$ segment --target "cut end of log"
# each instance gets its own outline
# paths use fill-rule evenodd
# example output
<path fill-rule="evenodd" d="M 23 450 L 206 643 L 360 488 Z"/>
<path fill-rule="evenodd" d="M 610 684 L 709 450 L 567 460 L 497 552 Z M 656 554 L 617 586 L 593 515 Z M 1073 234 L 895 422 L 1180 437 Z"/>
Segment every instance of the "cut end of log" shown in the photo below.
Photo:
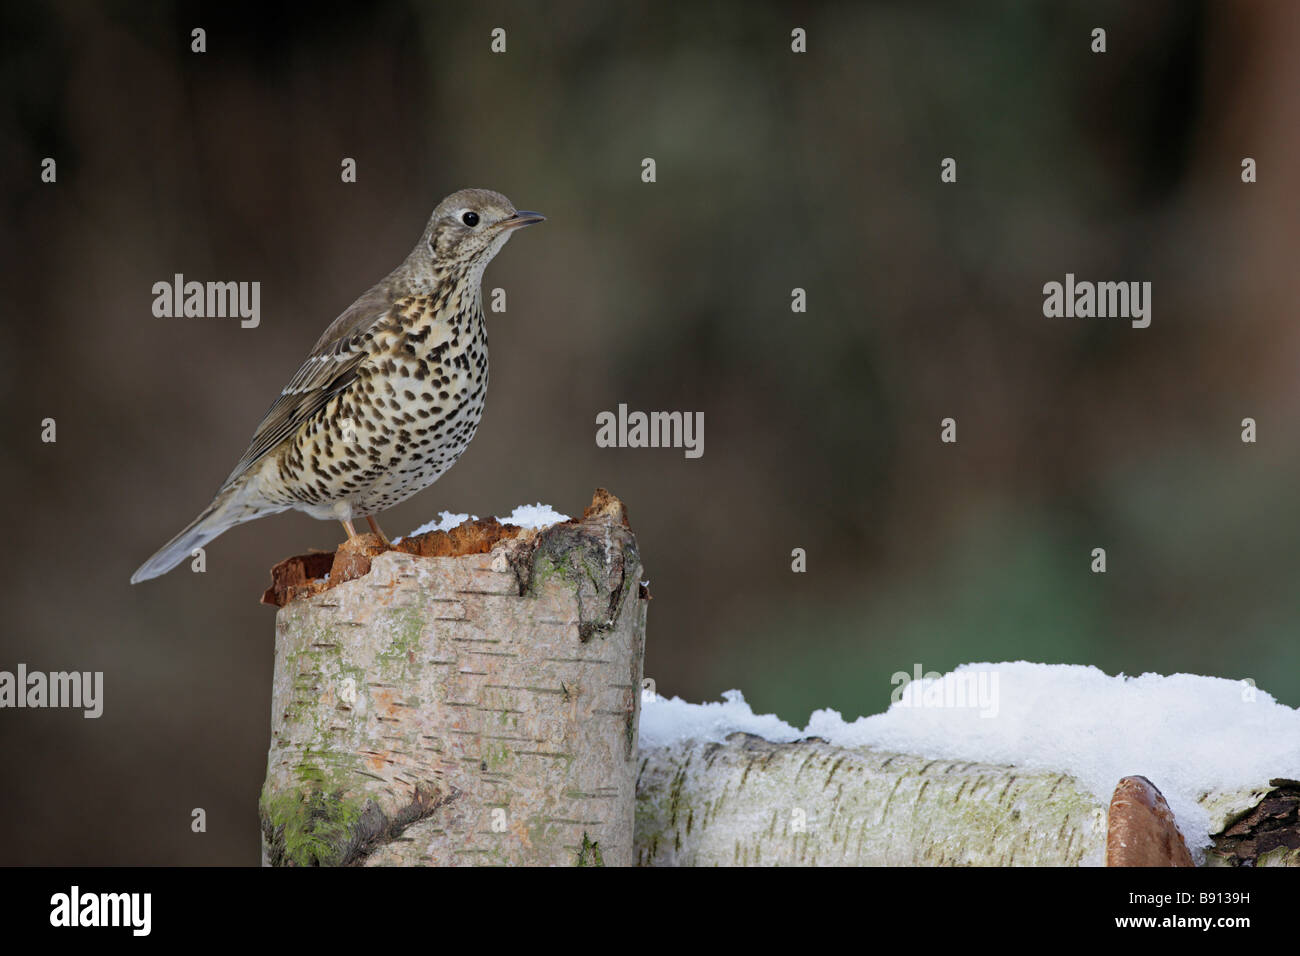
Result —
<path fill-rule="evenodd" d="M 298 600 L 319 594 L 346 581 L 354 580 L 369 573 L 372 559 L 389 549 L 375 534 L 363 534 L 354 539 L 343 542 L 335 552 L 315 552 L 286 558 L 271 569 L 272 584 L 261 597 L 261 603 L 281 607 Z M 423 557 L 449 557 L 489 553 L 500 541 L 534 536 L 544 529 L 526 529 L 490 518 L 466 522 L 448 531 L 433 531 L 400 540 L 391 550 Z M 576 524 L 594 517 L 606 517 L 630 530 L 626 508 L 617 497 L 604 488 L 597 488 L 581 519 L 573 519 L 559 524 Z"/>
<path fill-rule="evenodd" d="M 1195 865 L 1175 821 L 1174 815 L 1157 787 L 1145 777 L 1135 775 L 1122 778 L 1116 788 L 1110 803 L 1105 866 L 1112 867 L 1191 867 Z"/>

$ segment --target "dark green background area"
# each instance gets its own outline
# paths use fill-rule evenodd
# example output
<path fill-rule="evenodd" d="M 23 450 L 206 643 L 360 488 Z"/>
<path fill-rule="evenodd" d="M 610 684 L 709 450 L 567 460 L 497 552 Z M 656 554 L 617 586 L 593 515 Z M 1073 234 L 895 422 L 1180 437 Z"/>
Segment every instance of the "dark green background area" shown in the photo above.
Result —
<path fill-rule="evenodd" d="M 383 520 L 398 535 L 445 510 L 498 515 L 539 499 L 573 515 L 604 485 L 627 502 L 652 586 L 646 669 L 661 693 L 705 701 L 738 686 L 754 707 L 801 725 L 820 706 L 854 717 L 888 706 L 892 673 L 1008 659 L 1093 664 L 1111 673 L 1188 672 L 1249 679 L 1289 704 L 1300 704 L 1297 297 L 1300 14 L 1292 4 L 1182 3 L 612 4 L 306 4 L 281 15 L 235 4 L 5 3 L 0 18 L 0 181 L 3 185 L 0 496 L 9 505 L 0 668 L 104 670 L 105 714 L 0 711 L 0 863 L 257 863 L 256 803 L 268 742 L 274 613 L 256 602 L 279 558 L 339 542 L 339 527 L 290 513 L 232 530 L 207 548 L 208 569 L 128 587 L 130 572 L 207 504 L 273 398 L 331 319 L 408 253 L 436 202 L 460 186 L 492 187 L 550 220 L 514 239 L 488 270 L 484 286 L 508 290 L 509 311 L 490 317 L 492 380 L 480 433 L 454 470 Z M 1065 277 L 1153 282 L 1153 324 L 1042 317 L 1042 285 Z M 705 454 L 595 447 L 595 415 L 618 407 L 705 412 Z M 262 323 L 153 317 L 151 286 L 180 272 L 190 279 L 262 282 Z M 209 811 L 209 833 L 189 832 L 191 807 Z M 956 446 L 938 442 L 943 417 L 959 421 Z M 44 156 L 58 159 L 58 184 L 39 183 Z M 1108 53 L 1089 52 L 1092 27 L 1108 29 Z M 1259 161 L 1259 183 L 1239 181 L 1243 156 Z M 959 182 L 940 183 L 940 160 L 957 158 Z M 357 159 L 359 182 L 340 183 L 342 157 Z M 189 52 L 192 27 L 207 29 L 207 54 Z M 789 51 L 794 26 L 808 30 L 808 54 Z M 44 417 L 58 420 L 58 444 L 39 442 Z M 1259 443 L 1240 442 L 1244 417 L 1259 421 Z M 1089 573 L 1094 547 L 1107 549 L 1108 573 Z M 508 53 L 492 55 L 489 33 L 508 30 Z M 807 289 L 808 312 L 790 313 L 793 287 Z M 789 570 L 794 547 L 808 550 L 807 574 Z M 642 158 L 656 158 L 658 182 L 641 183 Z"/>

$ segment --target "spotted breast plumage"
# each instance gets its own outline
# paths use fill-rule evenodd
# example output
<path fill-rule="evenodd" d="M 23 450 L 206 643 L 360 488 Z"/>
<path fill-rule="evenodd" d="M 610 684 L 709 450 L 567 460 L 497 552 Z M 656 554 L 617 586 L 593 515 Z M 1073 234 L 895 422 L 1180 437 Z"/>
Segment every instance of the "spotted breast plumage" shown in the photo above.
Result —
<path fill-rule="evenodd" d="M 448 196 L 437 206 L 419 242 L 401 266 L 363 295 L 332 323 L 266 414 L 244 455 L 205 511 L 134 573 L 132 583 L 158 577 L 232 526 L 294 507 L 318 518 L 339 520 L 353 538 L 353 520 L 364 517 L 382 537 L 373 516 L 429 486 L 455 463 L 473 437 L 482 416 L 488 380 L 488 345 L 480 291 L 484 269 L 517 228 L 545 220 L 539 213 L 517 210 L 501 193 L 469 188 Z"/>

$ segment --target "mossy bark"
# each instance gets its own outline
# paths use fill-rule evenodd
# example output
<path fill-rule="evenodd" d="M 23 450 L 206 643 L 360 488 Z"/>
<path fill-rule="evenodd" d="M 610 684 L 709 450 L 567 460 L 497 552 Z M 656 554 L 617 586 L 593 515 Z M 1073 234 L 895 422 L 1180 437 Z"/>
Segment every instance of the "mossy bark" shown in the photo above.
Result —
<path fill-rule="evenodd" d="M 629 865 L 632 861 L 638 715 L 646 614 L 638 550 L 618 508 L 500 543 L 487 553 L 435 558 L 387 551 L 372 558 L 369 574 L 284 606 L 278 613 L 271 744 L 260 806 L 265 864 L 278 865 Z"/>

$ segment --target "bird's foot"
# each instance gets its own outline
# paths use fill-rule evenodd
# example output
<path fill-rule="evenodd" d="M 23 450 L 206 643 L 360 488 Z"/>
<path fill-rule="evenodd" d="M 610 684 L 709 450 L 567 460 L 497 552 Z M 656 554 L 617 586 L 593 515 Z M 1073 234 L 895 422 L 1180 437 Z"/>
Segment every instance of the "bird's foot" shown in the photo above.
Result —
<path fill-rule="evenodd" d="M 377 535 L 385 547 L 389 549 L 393 549 L 393 544 L 382 530 L 373 516 L 367 516 L 366 519 L 373 533 Z"/>

